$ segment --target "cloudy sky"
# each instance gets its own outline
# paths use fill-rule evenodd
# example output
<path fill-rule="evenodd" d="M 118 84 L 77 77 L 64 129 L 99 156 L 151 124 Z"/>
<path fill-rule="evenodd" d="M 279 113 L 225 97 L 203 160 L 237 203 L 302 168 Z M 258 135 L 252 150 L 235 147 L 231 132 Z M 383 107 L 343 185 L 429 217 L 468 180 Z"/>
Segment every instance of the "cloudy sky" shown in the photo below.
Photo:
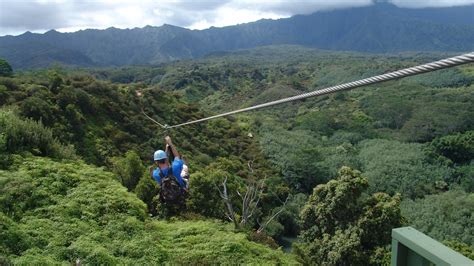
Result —
<path fill-rule="evenodd" d="M 203 29 L 212 26 L 218 27 L 254 21 L 264 18 L 274 19 L 287 17 L 297 14 L 308 14 L 320 10 L 326 10 L 340 8 L 371 5 L 375 0 L 193 0 L 75 0 L 0 0 L 0 36 L 7 35 L 17 35 L 26 31 L 41 32 L 53 29 L 63 32 L 69 32 L 89 28 L 103 29 L 113 26 L 119 28 L 125 28 L 142 27 L 148 25 L 159 26 L 165 23 L 193 29 Z M 450 6 L 474 4 L 474 0 L 387 0 L 397 6 L 413 8 Z"/>

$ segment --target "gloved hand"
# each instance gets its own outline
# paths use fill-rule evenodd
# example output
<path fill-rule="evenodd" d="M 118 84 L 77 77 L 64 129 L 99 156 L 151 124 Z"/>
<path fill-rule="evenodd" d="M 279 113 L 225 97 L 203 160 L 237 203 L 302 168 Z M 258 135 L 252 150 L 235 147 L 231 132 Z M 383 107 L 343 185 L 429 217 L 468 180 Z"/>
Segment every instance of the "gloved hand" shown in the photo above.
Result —
<path fill-rule="evenodd" d="M 170 136 L 166 136 L 165 139 L 165 140 L 168 145 L 172 145 L 172 141 Z"/>
<path fill-rule="evenodd" d="M 151 176 L 153 176 L 153 172 L 155 168 L 155 166 L 153 165 L 149 167 L 149 172 Z"/>

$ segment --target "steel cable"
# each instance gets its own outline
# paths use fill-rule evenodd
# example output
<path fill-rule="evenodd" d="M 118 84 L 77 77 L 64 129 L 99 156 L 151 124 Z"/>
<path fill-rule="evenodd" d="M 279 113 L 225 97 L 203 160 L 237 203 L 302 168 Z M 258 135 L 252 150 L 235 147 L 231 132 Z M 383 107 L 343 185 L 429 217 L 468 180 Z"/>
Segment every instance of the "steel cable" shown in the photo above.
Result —
<path fill-rule="evenodd" d="M 265 103 L 220 114 L 175 125 L 170 126 L 166 125 L 162 125 L 155 121 L 154 122 L 165 128 L 175 128 L 183 126 L 202 122 L 213 119 L 240 113 L 268 107 L 285 103 L 336 92 L 348 90 L 363 86 L 370 85 L 382 82 L 405 77 L 424 73 L 468 63 L 474 62 L 474 52 L 465 54 L 425 64 L 403 69 L 396 71 L 363 79 L 334 86 L 286 98 Z"/>

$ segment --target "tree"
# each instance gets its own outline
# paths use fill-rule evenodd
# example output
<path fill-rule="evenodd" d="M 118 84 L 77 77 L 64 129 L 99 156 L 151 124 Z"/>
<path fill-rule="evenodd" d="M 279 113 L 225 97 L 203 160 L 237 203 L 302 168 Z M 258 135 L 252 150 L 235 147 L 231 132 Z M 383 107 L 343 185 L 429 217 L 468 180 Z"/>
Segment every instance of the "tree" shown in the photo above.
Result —
<path fill-rule="evenodd" d="M 430 103 L 425 103 L 413 111 L 413 113 L 409 120 L 404 124 L 400 131 L 401 135 L 405 140 L 413 142 L 427 142 L 432 140 L 436 137 L 454 133 L 459 131 L 468 130 L 473 123 L 472 112 L 472 107 L 471 107 L 465 103 L 432 102 Z"/>
<path fill-rule="evenodd" d="M 35 96 L 31 96 L 24 100 L 20 106 L 21 114 L 27 117 L 32 118 L 37 121 L 42 121 L 43 124 L 47 126 L 54 124 L 55 117 L 54 114 L 54 108 L 56 107 L 51 104 L 43 99 Z"/>
<path fill-rule="evenodd" d="M 341 126 L 337 124 L 335 117 L 337 115 L 333 112 L 326 110 L 322 110 L 324 111 L 319 111 L 311 112 L 303 116 L 297 120 L 300 127 L 304 129 L 308 129 L 312 131 L 320 133 L 322 135 L 331 136 L 336 129 Z"/>
<path fill-rule="evenodd" d="M 0 85 L 0 105 L 4 105 L 8 100 L 9 95 L 8 90 L 9 89 L 5 86 L 1 84 Z"/>
<path fill-rule="evenodd" d="M 454 240 L 465 243 L 474 248 L 474 221 L 473 217 L 474 209 L 474 193 L 467 193 L 460 189 L 454 189 L 446 192 L 434 195 L 428 195 L 421 199 L 411 200 L 406 200 L 402 202 L 401 207 L 403 215 L 413 227 L 422 232 L 439 241 L 450 240 Z"/>
<path fill-rule="evenodd" d="M 392 197 L 384 193 L 377 193 L 367 196 L 363 194 L 368 189 L 368 180 L 358 172 L 347 167 L 342 167 L 337 178 L 315 188 L 307 203 L 301 213 L 302 224 L 301 243 L 295 245 L 295 251 L 304 263 L 327 265 L 377 265 L 384 262 L 384 248 L 391 242 L 391 229 L 401 225 L 402 219 L 399 206 L 401 198 L 399 194 Z"/>
<path fill-rule="evenodd" d="M 136 152 L 132 151 L 128 151 L 125 155 L 125 157 L 118 157 L 112 159 L 113 163 L 113 168 L 114 172 L 118 175 L 122 184 L 130 191 L 134 190 L 143 174 L 145 169 L 139 156 Z"/>
<path fill-rule="evenodd" d="M 30 119 L 22 119 L 11 110 L 0 109 L 0 153 L 19 153 L 27 151 L 36 155 L 47 156 L 55 158 L 70 159 L 76 159 L 75 153 L 73 147 L 62 145 L 53 135 L 52 131 L 44 126 L 41 122 L 37 122 Z M 2 161 L 0 165 L 5 164 Z"/>
<path fill-rule="evenodd" d="M 58 92 L 59 87 L 63 84 L 63 79 L 61 75 L 56 71 L 51 71 L 49 72 L 48 73 L 49 87 L 52 91 L 57 92 Z"/>
<path fill-rule="evenodd" d="M 367 111 L 369 115 L 373 116 L 376 121 L 374 123 L 376 127 L 385 127 L 393 129 L 400 129 L 404 124 L 412 115 L 413 104 L 411 104 L 408 100 L 404 100 L 400 99 L 402 97 L 389 97 L 385 94 L 374 94 L 367 97 L 362 100 L 362 105 L 363 109 Z M 394 93 L 390 91 L 389 93 Z"/>
<path fill-rule="evenodd" d="M 221 222 L 200 220 L 190 221 L 181 220 L 163 221 L 148 218 L 144 204 L 134 194 L 129 192 L 116 180 L 114 175 L 100 168 L 85 164 L 79 160 L 69 161 L 62 161 L 30 156 L 16 159 L 13 167 L 0 173 L 0 265 L 69 265 L 73 264 L 94 265 L 128 265 L 132 264 L 149 265 L 177 264 L 182 265 L 197 264 L 201 265 L 218 264 L 225 264 L 231 261 L 237 264 L 276 264 L 291 265 L 296 263 L 293 257 L 279 250 L 275 250 L 248 240 L 245 234 L 232 232 L 231 226 Z"/>
<path fill-rule="evenodd" d="M 134 190 L 137 197 L 147 204 L 148 210 L 150 214 L 156 215 L 157 213 L 158 197 L 160 189 L 158 183 L 152 178 L 148 172 L 145 172 L 140 179 Z"/>
<path fill-rule="evenodd" d="M 5 60 L 0 58 L 0 76 L 12 76 L 13 72 L 12 68 L 9 63 Z"/>
<path fill-rule="evenodd" d="M 456 173 L 454 181 L 458 183 L 466 192 L 474 192 L 474 160 L 469 164 L 460 166 L 455 168 L 456 169 Z"/>
<path fill-rule="evenodd" d="M 316 185 L 323 183 L 327 181 L 326 177 L 328 176 L 327 170 L 321 162 L 323 161 L 323 157 L 317 148 L 303 148 L 288 156 L 289 163 L 284 171 L 284 174 L 290 187 L 296 188 L 297 191 L 309 194 Z"/>
<path fill-rule="evenodd" d="M 389 140 L 374 139 L 362 141 L 358 146 L 360 150 L 358 157 L 361 163 L 364 174 L 368 178 L 370 185 L 369 192 L 373 192 L 380 191 L 392 194 L 399 192 L 404 196 L 411 198 L 421 197 L 427 194 L 435 193 L 439 187 L 438 185 L 444 182 L 447 178 L 451 176 L 453 171 L 449 167 L 441 165 L 428 163 L 428 158 L 424 151 L 424 145 L 417 143 L 404 143 L 397 141 Z"/>
<path fill-rule="evenodd" d="M 263 191 L 264 180 L 257 182 L 248 180 L 244 190 L 241 194 L 238 189 L 235 190 L 241 199 L 240 212 L 237 212 L 238 208 L 234 208 L 227 186 L 227 178 L 226 176 L 222 184 L 222 190 L 219 189 L 219 193 L 226 207 L 226 215 L 229 220 L 233 222 L 236 230 L 237 230 L 250 226 L 250 220 L 256 213 Z M 289 195 L 279 210 L 274 213 L 270 216 L 267 216 L 265 222 L 259 223 L 259 227 L 256 233 L 261 234 L 272 221 L 280 215 L 289 199 Z"/>
<path fill-rule="evenodd" d="M 267 225 L 264 229 L 265 233 L 273 238 L 281 241 L 283 236 L 287 236 L 296 237 L 300 231 L 299 214 L 304 206 L 307 200 L 307 195 L 302 193 L 293 195 L 289 195 L 287 204 L 282 207 L 281 206 L 273 208 L 272 210 L 268 211 L 269 215 L 261 220 L 265 221 L 269 221 L 270 217 L 279 212 L 278 216 Z M 279 199 L 278 203 L 274 203 L 274 207 L 278 204 L 284 204 L 283 200 Z"/>
<path fill-rule="evenodd" d="M 224 203 L 220 196 L 218 187 L 223 180 L 227 177 L 227 187 L 233 191 L 237 189 L 242 181 L 241 178 L 224 170 L 220 167 L 213 168 L 210 166 L 200 171 L 193 173 L 190 179 L 190 192 L 187 201 L 187 207 L 190 211 L 209 217 L 222 219 L 226 218 L 224 207 Z M 231 195 L 232 204 L 236 205 L 240 202 L 236 195 Z"/>
<path fill-rule="evenodd" d="M 445 136 L 434 139 L 431 143 L 429 147 L 435 153 L 443 156 L 450 159 L 453 163 L 467 163 L 471 161 L 474 157 L 474 131 L 468 131 L 464 133 L 459 133 L 452 135 Z"/>

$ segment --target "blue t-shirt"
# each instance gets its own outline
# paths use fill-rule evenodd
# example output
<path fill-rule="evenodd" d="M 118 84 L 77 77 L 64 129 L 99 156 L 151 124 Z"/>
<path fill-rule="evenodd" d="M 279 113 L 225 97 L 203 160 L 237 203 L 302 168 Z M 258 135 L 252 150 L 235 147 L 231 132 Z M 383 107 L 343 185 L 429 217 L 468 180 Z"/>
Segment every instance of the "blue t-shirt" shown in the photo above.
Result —
<path fill-rule="evenodd" d="M 172 162 L 172 166 L 171 164 L 173 174 L 177 179 L 179 184 L 181 187 L 185 187 L 184 181 L 181 177 L 181 172 L 183 168 L 183 161 L 180 159 L 176 159 Z M 153 171 L 153 177 L 159 184 L 161 180 L 160 173 L 160 169 L 158 168 Z M 164 168 L 161 171 L 165 177 L 166 175 L 167 177 L 169 168 Z"/>

